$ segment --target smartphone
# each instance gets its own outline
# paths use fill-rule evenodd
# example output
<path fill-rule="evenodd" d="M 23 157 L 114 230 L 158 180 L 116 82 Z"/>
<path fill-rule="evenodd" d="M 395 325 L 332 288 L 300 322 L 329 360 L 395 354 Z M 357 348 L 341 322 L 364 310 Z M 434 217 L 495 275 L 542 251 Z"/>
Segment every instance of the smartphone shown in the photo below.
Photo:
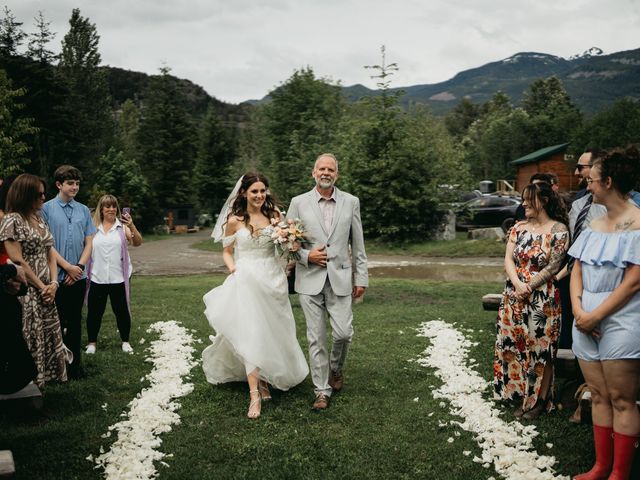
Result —
<path fill-rule="evenodd" d="M 125 216 L 129 217 L 130 216 L 131 208 L 129 207 L 123 207 L 122 210 L 122 215 Z"/>

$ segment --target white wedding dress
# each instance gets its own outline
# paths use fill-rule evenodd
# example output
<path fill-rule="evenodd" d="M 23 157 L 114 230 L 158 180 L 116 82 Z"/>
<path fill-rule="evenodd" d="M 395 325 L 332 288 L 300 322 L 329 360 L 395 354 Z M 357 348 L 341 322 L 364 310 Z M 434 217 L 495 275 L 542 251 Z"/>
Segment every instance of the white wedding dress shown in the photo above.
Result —
<path fill-rule="evenodd" d="M 223 244 L 228 245 L 235 240 L 234 248 L 236 272 L 228 276 L 222 285 L 208 292 L 203 298 L 206 307 L 205 314 L 216 333 L 212 343 L 202 352 L 203 368 L 208 382 L 215 384 L 234 381 L 246 381 L 247 374 L 257 367 L 259 377 L 280 390 L 286 390 L 302 382 L 309 372 L 306 360 L 297 340 L 295 323 L 288 295 L 287 279 L 281 262 L 276 256 L 273 243 L 255 240 L 247 228 L 241 228 L 233 236 L 224 238 Z"/>

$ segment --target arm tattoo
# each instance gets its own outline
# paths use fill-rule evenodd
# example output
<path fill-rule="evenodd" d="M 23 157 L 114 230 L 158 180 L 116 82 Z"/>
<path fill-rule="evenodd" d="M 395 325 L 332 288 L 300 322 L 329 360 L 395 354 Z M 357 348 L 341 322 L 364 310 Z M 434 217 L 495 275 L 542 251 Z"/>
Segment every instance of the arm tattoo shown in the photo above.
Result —
<path fill-rule="evenodd" d="M 560 222 L 557 222 L 552 226 L 551 231 L 552 234 L 557 233 L 563 232 L 567 231 L 567 226 Z"/>
<path fill-rule="evenodd" d="M 634 221 L 635 220 L 628 220 L 623 222 L 615 224 L 615 231 L 622 231 L 629 230 L 629 227 L 633 225 Z"/>
<path fill-rule="evenodd" d="M 561 269 L 566 252 L 566 246 L 568 238 L 568 233 L 551 240 L 552 241 L 548 264 L 536 275 L 532 278 L 529 284 L 532 290 L 534 290 L 546 283 Z M 564 228 L 566 233 L 566 225 L 559 224 Z"/>

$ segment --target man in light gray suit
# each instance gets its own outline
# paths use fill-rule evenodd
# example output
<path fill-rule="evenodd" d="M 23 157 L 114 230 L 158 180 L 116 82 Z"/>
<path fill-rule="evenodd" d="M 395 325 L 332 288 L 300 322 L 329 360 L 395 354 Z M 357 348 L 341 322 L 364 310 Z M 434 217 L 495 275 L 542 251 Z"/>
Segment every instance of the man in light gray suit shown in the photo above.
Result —
<path fill-rule="evenodd" d="M 336 188 L 334 184 L 338 176 L 338 161 L 334 155 L 326 153 L 317 157 L 312 174 L 317 186 L 310 191 L 292 199 L 287 218 L 300 218 L 306 229 L 306 235 L 309 241 L 299 250 L 300 258 L 296 265 L 295 291 L 299 293 L 300 302 L 306 318 L 311 374 L 315 389 L 314 411 L 327 409 L 332 392 L 341 390 L 343 383 L 342 371 L 353 334 L 352 317 L 352 299 L 361 297 L 368 285 L 367 261 L 358 198 Z M 327 348 L 326 336 L 327 317 L 331 324 L 333 343 L 330 357 Z"/>

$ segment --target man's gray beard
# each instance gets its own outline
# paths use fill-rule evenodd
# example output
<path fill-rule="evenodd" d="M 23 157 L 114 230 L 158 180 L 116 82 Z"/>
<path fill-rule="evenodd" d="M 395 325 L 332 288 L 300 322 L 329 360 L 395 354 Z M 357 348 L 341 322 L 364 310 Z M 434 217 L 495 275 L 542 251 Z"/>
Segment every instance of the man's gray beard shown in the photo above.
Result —
<path fill-rule="evenodd" d="M 323 189 L 327 189 L 333 187 L 335 181 L 330 179 L 316 179 L 316 185 Z"/>

